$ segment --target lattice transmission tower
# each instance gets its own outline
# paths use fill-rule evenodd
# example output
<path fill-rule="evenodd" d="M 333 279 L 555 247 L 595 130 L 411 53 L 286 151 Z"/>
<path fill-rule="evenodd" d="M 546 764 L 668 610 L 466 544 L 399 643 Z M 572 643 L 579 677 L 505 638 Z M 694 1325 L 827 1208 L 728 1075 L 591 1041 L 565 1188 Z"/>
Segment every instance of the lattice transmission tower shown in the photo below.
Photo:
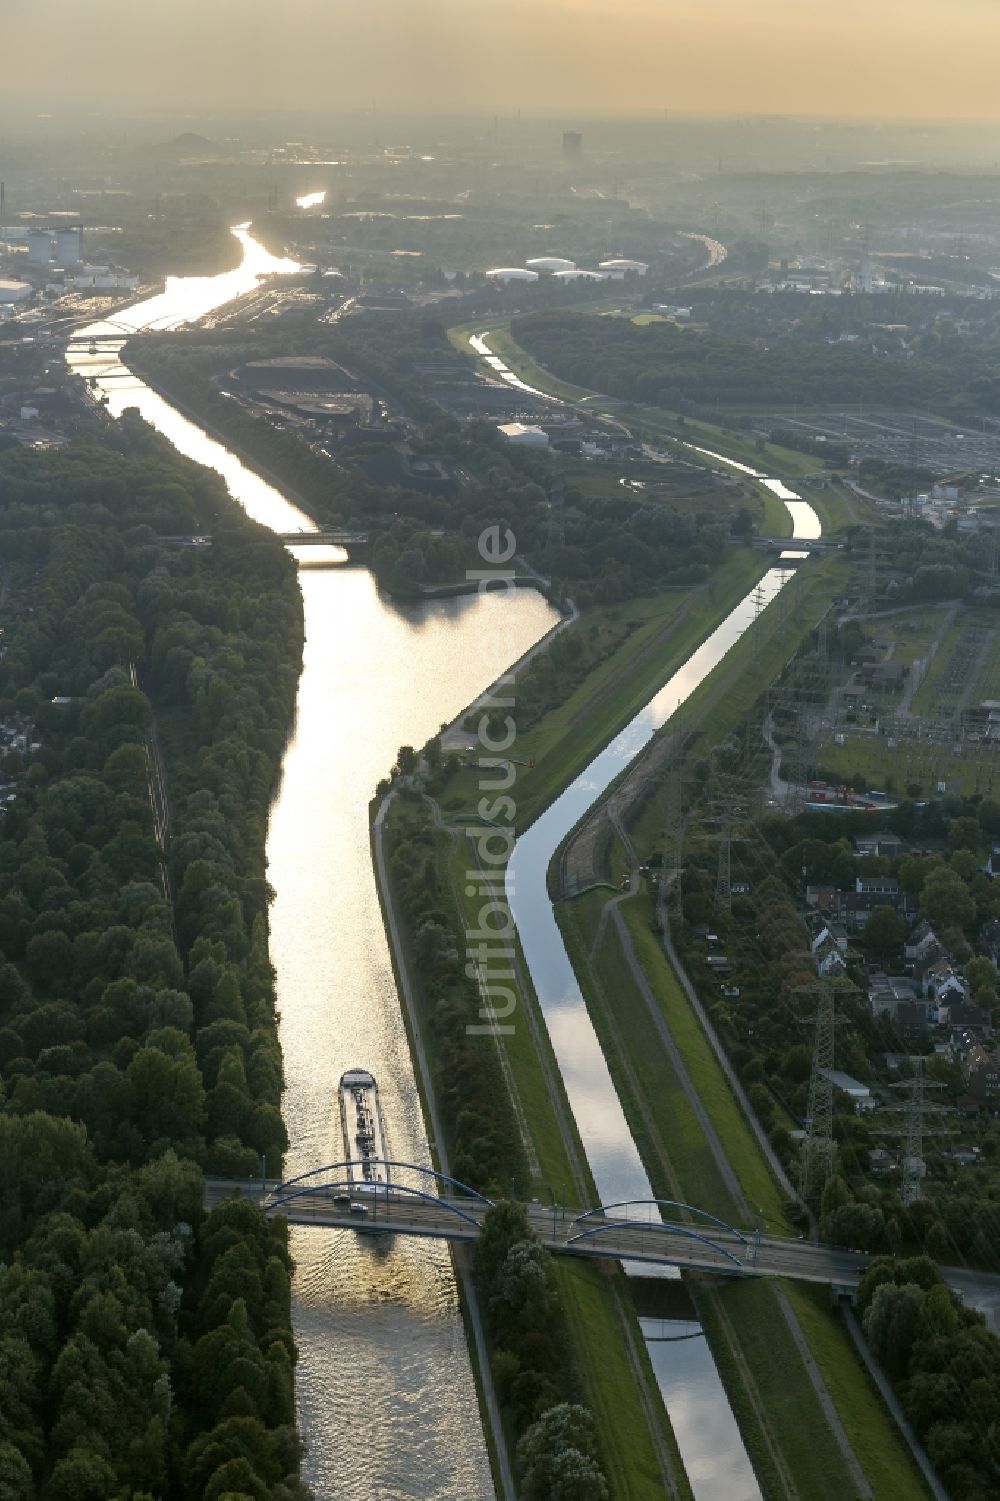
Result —
<path fill-rule="evenodd" d="M 834 1065 L 835 1047 L 836 1010 L 835 990 L 830 986 L 816 985 L 806 989 L 805 993 L 816 998 L 815 1040 L 804 1136 L 801 1149 L 799 1177 L 799 1193 L 804 1203 L 811 1209 L 818 1207 L 824 1189 L 833 1171 L 834 1150 L 833 1133 L 833 1083 L 830 1075 Z"/>
<path fill-rule="evenodd" d="M 924 1141 L 926 1136 L 946 1134 L 946 1127 L 928 1123 L 928 1116 L 938 1116 L 947 1112 L 948 1108 L 927 1100 L 924 1093 L 929 1089 L 943 1089 L 945 1085 L 927 1080 L 924 1071 L 924 1057 L 918 1055 L 913 1059 L 914 1071 L 912 1080 L 892 1087 L 910 1090 L 910 1097 L 901 1109 L 905 1119 L 904 1146 L 902 1160 L 902 1176 L 900 1184 L 900 1198 L 907 1207 L 923 1196 L 926 1167 L 924 1156 Z"/>

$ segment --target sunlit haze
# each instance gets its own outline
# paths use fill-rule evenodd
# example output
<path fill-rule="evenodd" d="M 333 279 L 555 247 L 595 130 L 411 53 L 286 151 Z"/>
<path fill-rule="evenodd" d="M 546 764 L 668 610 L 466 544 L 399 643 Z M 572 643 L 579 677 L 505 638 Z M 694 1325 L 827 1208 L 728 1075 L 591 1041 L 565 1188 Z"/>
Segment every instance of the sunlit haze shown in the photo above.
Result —
<path fill-rule="evenodd" d="M 807 114 L 834 117 L 996 119 L 995 60 L 1000 39 L 1000 8 L 991 0 L 845 0 L 834 6 L 814 0 L 721 0 L 710 6 L 690 0 L 540 0 L 392 0 L 373 6 L 334 0 L 298 0 L 279 6 L 258 0 L 148 0 L 142 4 L 97 0 L 83 11 L 69 0 L 37 0 L 33 5 L 4 7 L 5 54 L 18 57 L 17 82 L 4 89 L 44 99 L 46 109 L 100 95 L 102 102 L 203 107 L 286 106 L 522 110 L 544 115 L 570 111 L 592 116 L 642 112 Z"/>

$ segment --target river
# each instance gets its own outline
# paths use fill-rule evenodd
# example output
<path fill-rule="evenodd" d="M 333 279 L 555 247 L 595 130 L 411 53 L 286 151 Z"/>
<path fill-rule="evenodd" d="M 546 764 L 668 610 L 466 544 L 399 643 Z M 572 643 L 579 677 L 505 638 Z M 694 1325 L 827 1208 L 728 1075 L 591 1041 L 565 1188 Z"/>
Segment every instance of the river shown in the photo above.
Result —
<path fill-rule="evenodd" d="M 532 591 L 455 599 L 402 610 L 379 595 L 367 571 L 351 568 L 303 569 L 299 573 L 305 609 L 306 645 L 295 720 L 267 833 L 268 876 L 276 892 L 269 919 L 286 1079 L 283 1107 L 291 1141 L 285 1169 L 290 1174 L 342 1158 L 335 1090 L 346 1066 L 368 1066 L 378 1075 L 393 1155 L 428 1165 L 430 1156 L 390 963 L 370 858 L 368 803 L 402 743 L 420 744 L 456 715 L 554 624 L 557 612 Z M 445 1244 L 400 1237 L 385 1246 L 351 1234 L 294 1231 L 293 1325 L 300 1356 L 297 1377 L 298 1418 L 308 1448 L 303 1474 L 320 1498 L 361 1497 L 392 1501 L 493 1501 L 494 1492 L 450 1257 Z M 99 341 L 96 354 L 81 344 L 69 356 L 72 367 L 95 381 L 113 416 L 134 406 L 183 453 L 222 474 L 231 493 L 255 520 L 279 532 L 314 529 L 312 520 L 124 368 L 117 353 L 127 331 L 170 328 L 197 318 L 254 289 L 261 274 L 296 271 L 296 263 L 273 258 L 241 228 L 242 266 L 219 277 L 169 279 L 163 293 L 84 331 Z"/>

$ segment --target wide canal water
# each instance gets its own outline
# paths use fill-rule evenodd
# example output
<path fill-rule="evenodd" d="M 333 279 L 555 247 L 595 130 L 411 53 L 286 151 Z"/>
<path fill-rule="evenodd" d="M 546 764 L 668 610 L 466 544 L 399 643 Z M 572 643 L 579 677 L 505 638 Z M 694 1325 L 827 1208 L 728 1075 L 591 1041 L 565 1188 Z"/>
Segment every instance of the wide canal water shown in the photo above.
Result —
<path fill-rule="evenodd" d="M 530 590 L 403 609 L 382 598 L 365 570 L 301 568 L 307 640 L 295 722 L 270 820 L 268 840 L 269 879 L 277 892 L 269 917 L 286 1079 L 283 1107 L 291 1141 L 288 1175 L 343 1158 L 336 1091 L 340 1074 L 349 1066 L 370 1067 L 378 1077 L 393 1155 L 427 1165 L 430 1158 L 374 882 L 369 842 L 368 803 L 402 743 L 420 744 L 480 693 L 556 622 L 556 611 Z M 445 1244 L 400 1237 L 385 1245 L 348 1233 L 296 1230 L 293 1323 L 300 1356 L 297 1378 L 300 1425 L 309 1448 L 304 1473 L 320 1498 L 377 1497 L 382 1501 L 492 1501 L 494 1493 L 450 1258 Z M 128 329 L 166 329 L 197 318 L 253 289 L 260 275 L 298 269 L 270 256 L 243 231 L 237 232 L 245 251 L 241 267 L 220 277 L 170 279 L 163 294 L 85 330 L 99 338 L 97 354 L 80 345 L 70 356 L 71 366 L 96 381 L 113 416 L 134 406 L 183 453 L 222 474 L 232 494 L 255 519 L 276 531 L 312 530 L 310 519 L 124 368 L 116 345 Z M 318 548 L 302 549 L 305 561 L 317 560 Z"/>

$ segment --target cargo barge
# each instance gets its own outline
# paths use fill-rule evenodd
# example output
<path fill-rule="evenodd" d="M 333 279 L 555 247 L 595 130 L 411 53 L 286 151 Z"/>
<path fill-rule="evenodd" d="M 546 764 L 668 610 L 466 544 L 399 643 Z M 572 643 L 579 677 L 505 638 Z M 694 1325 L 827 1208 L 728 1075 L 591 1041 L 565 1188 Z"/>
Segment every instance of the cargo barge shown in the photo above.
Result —
<path fill-rule="evenodd" d="M 354 1189 L 371 1191 L 387 1188 L 390 1178 L 385 1128 L 376 1080 L 369 1071 L 361 1069 L 350 1069 L 344 1073 L 340 1081 L 339 1095 L 347 1178 Z"/>

